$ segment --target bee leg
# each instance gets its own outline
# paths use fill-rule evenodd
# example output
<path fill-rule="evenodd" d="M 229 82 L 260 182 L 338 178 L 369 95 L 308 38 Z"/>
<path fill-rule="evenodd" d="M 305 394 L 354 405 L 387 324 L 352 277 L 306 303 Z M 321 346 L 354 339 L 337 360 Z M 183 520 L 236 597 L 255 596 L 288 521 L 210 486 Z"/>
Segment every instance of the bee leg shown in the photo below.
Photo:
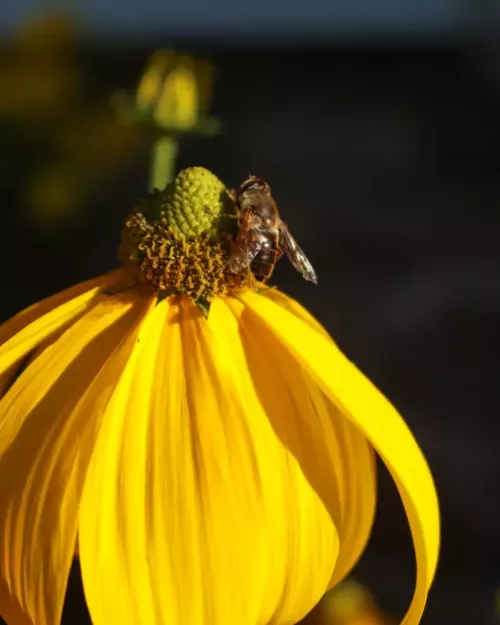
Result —
<path fill-rule="evenodd" d="M 239 217 L 238 215 L 234 214 L 226 214 L 216 213 L 209 208 L 208 207 L 204 207 L 204 211 L 205 213 L 218 218 L 229 218 L 238 219 Z"/>
<path fill-rule="evenodd" d="M 205 206 L 203 207 L 203 211 L 207 214 L 213 216 L 218 216 L 216 217 L 220 216 L 209 208 L 210 207 Z"/>

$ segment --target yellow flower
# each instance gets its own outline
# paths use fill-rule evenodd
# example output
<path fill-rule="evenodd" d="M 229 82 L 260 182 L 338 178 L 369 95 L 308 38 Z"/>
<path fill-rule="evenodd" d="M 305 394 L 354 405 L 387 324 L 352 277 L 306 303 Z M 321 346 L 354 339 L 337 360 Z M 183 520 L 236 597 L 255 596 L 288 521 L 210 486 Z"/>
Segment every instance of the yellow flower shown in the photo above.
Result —
<path fill-rule="evenodd" d="M 325 595 L 317 608 L 318 617 L 311 622 L 317 625 L 388 625 L 394 621 L 381 613 L 371 593 L 364 586 L 351 579 L 342 583 Z"/>
<path fill-rule="evenodd" d="M 128 220 L 121 252 L 127 267 L 64 291 L 18 314 L 0 328 L 0 612 L 9 625 L 57 625 L 60 621 L 68 573 L 77 543 L 86 599 L 94 625 L 248 625 L 297 623 L 354 565 L 368 540 L 375 506 L 375 474 L 372 447 L 381 455 L 397 485 L 409 519 L 417 560 L 416 590 L 404 624 L 418 624 L 437 565 L 440 513 L 430 471 L 406 424 L 388 401 L 341 352 L 323 328 L 299 304 L 273 288 L 258 292 L 249 287 L 248 276 L 229 283 L 219 257 L 226 252 L 213 212 L 224 213 L 227 200 L 216 177 L 196 167 L 180 174 L 166 194 L 156 195 Z M 192 302 L 201 286 L 211 309 L 207 319 Z M 193 234 L 208 217 L 213 232 L 202 245 Z"/>
<path fill-rule="evenodd" d="M 201 115 L 205 115 L 210 104 L 212 92 L 214 68 L 208 61 L 196 60 L 189 55 L 181 54 L 166 50 L 161 50 L 152 55 L 142 76 L 136 93 L 136 106 L 139 111 L 150 112 L 157 124 L 166 129 L 173 129 L 179 132 L 191 130 L 200 120 Z"/>

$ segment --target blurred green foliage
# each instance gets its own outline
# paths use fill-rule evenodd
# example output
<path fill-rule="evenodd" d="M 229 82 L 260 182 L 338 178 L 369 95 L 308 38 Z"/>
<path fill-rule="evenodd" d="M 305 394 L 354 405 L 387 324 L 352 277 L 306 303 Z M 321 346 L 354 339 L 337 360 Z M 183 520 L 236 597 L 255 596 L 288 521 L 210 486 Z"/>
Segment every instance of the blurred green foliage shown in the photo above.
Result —
<path fill-rule="evenodd" d="M 381 611 L 369 590 L 352 578 L 351 578 L 327 593 L 311 613 L 302 621 L 302 625 L 397 625 L 398 621 L 395 617 L 386 614 Z"/>

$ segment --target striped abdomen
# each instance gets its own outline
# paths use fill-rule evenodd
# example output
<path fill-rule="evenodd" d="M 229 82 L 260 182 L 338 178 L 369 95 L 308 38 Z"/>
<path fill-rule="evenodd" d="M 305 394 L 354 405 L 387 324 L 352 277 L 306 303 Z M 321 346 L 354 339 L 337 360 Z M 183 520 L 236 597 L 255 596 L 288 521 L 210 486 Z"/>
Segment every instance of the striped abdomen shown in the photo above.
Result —
<path fill-rule="evenodd" d="M 250 267 L 258 282 L 266 282 L 271 276 L 277 262 L 280 257 L 279 244 L 279 235 L 277 234 L 266 233 L 260 250 L 253 260 Z"/>

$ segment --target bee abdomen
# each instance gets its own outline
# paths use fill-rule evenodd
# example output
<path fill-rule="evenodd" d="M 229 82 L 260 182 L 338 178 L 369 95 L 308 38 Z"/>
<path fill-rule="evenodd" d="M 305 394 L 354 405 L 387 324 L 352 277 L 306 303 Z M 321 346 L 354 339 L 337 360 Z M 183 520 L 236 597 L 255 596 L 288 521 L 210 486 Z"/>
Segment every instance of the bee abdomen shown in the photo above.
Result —
<path fill-rule="evenodd" d="M 266 282 L 271 276 L 277 261 L 278 261 L 279 257 L 277 241 L 270 241 L 265 245 L 264 245 L 256 256 L 251 264 L 251 270 L 258 282 Z"/>

